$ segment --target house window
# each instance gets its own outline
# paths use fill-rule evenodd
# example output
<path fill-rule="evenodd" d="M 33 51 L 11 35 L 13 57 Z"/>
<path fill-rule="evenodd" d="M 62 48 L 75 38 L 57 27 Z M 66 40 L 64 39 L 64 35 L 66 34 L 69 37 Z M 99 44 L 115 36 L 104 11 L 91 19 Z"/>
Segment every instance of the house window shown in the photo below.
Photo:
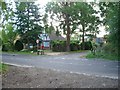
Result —
<path fill-rule="evenodd" d="M 50 47 L 50 42 L 43 42 L 44 47 Z"/>

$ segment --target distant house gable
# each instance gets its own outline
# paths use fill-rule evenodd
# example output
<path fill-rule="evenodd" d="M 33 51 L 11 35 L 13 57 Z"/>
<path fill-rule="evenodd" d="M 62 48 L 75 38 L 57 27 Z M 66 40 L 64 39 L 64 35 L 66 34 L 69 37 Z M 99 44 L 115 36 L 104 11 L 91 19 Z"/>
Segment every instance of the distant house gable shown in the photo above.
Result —
<path fill-rule="evenodd" d="M 44 34 L 39 34 L 39 38 L 43 40 L 44 41 L 50 41 L 50 38 L 48 34 L 42 33 Z"/>
<path fill-rule="evenodd" d="M 39 38 L 41 39 L 43 44 L 45 48 L 49 48 L 50 46 L 50 41 L 55 40 L 65 40 L 65 38 L 60 35 L 58 37 L 55 32 L 50 33 L 52 34 L 45 34 L 47 33 L 39 34 Z"/>
<path fill-rule="evenodd" d="M 63 36 L 59 35 L 58 37 L 55 32 L 56 31 L 52 31 L 50 35 L 49 33 L 50 40 L 66 40 Z"/>

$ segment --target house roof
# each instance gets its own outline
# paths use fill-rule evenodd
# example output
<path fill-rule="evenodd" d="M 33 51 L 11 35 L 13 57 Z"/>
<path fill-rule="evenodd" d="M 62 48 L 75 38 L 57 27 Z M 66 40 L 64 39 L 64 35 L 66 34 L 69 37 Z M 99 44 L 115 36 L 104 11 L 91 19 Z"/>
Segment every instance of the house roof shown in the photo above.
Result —
<path fill-rule="evenodd" d="M 51 34 L 47 34 L 43 33 L 44 34 L 39 34 L 39 38 L 40 38 L 45 41 L 56 40 L 67 40 L 65 38 L 60 35 L 58 37 L 55 32 L 56 31 L 52 31 Z"/>
<path fill-rule="evenodd" d="M 67 40 L 65 38 L 60 35 L 58 37 L 55 32 L 56 31 L 50 33 L 52 34 L 49 34 L 50 40 Z"/>

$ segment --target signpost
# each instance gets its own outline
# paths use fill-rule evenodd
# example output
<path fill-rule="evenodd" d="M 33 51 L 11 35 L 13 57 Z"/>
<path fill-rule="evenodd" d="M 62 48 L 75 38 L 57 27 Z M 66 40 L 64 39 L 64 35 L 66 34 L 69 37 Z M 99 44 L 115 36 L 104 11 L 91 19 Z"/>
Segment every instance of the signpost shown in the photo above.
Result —
<path fill-rule="evenodd" d="M 39 39 L 36 40 L 37 46 L 37 55 L 39 55 Z"/>
<path fill-rule="evenodd" d="M 36 40 L 37 46 L 37 54 L 38 56 L 40 51 L 41 53 L 41 55 L 44 55 L 44 46 L 42 42 L 42 45 L 40 45 L 42 47 L 39 47 L 40 40 L 39 42 L 39 39 Z M 40 48 L 40 50 L 38 49 Z"/>

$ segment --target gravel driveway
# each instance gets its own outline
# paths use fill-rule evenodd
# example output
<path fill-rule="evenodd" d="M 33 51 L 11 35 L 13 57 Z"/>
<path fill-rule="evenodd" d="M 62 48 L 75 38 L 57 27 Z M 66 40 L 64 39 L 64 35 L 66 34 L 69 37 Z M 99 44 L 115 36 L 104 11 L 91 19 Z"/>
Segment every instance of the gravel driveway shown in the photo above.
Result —
<path fill-rule="evenodd" d="M 31 67 L 21 67 L 9 66 L 9 70 L 7 74 L 3 75 L 2 76 L 2 84 L 3 88 L 117 88 L 118 86 L 118 80 L 116 79 L 107 78 L 103 77 L 90 76 L 79 74 L 72 73 L 66 72 L 57 71 L 48 69 L 37 68 Z"/>

